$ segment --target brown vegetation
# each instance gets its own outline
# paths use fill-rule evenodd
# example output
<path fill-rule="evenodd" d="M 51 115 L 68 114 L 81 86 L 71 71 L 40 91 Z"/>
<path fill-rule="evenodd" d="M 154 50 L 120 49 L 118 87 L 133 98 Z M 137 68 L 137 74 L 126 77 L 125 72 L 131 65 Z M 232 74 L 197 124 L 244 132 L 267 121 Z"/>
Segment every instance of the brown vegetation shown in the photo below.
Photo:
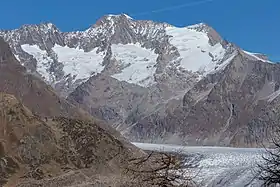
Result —
<path fill-rule="evenodd" d="M 280 141 L 279 136 L 277 138 L 273 138 L 272 143 L 273 141 L 274 148 L 272 149 L 266 149 L 266 153 L 263 157 L 263 160 L 264 162 L 258 165 L 258 177 L 264 184 L 262 185 L 267 186 L 274 186 L 278 184 L 279 186 L 280 182 Z M 279 135 L 279 131 L 278 134 Z"/>
<path fill-rule="evenodd" d="M 133 181 L 134 180 L 153 186 L 166 187 L 178 186 L 183 187 L 195 186 L 195 183 L 189 172 L 191 165 L 187 164 L 184 160 L 181 153 L 179 151 L 175 153 L 161 152 L 156 152 L 152 151 L 147 155 L 141 157 L 129 159 L 129 164 L 125 171 L 128 173 L 132 173 L 134 177 Z"/>

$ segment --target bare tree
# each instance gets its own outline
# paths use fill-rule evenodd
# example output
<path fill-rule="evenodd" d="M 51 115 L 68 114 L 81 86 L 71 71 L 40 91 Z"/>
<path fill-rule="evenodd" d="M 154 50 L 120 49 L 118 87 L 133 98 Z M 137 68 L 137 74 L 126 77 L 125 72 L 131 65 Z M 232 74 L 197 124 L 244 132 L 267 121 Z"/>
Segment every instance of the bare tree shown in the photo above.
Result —
<path fill-rule="evenodd" d="M 266 186 L 280 186 L 280 142 L 279 133 L 277 133 L 278 135 L 277 137 L 272 139 L 273 147 L 273 149 L 267 149 L 266 147 L 266 154 L 262 156 L 264 162 L 260 164 L 258 164 L 259 180 L 263 181 L 263 185 Z"/>
<path fill-rule="evenodd" d="M 183 155 L 179 152 L 173 153 L 161 152 L 157 152 L 151 151 L 148 155 L 138 158 L 134 158 L 129 160 L 129 165 L 126 169 L 126 172 L 129 172 L 133 174 L 135 180 L 140 181 L 146 184 L 153 186 L 168 187 L 175 186 L 186 187 L 195 186 L 195 183 L 192 179 L 189 169 L 192 167 L 191 164 L 186 164 L 184 160 Z"/>

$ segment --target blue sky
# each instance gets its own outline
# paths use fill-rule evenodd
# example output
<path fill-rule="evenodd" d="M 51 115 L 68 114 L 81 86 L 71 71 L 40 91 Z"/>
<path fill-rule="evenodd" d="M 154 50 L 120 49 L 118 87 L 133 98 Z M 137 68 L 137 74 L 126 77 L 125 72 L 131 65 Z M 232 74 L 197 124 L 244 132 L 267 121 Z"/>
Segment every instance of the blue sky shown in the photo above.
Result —
<path fill-rule="evenodd" d="M 247 50 L 267 54 L 274 61 L 280 61 L 280 0 L 207 0 L 203 3 L 198 3 L 204 0 L 140 0 L 136 1 L 128 0 L 47 0 L 43 1 L 39 0 L 4 0 L 1 2 L 0 21 L 0 29 L 11 29 L 16 28 L 24 24 L 31 24 L 43 22 L 51 22 L 57 25 L 63 31 L 82 30 L 95 23 L 97 19 L 106 14 L 113 14 L 126 13 L 136 19 L 148 19 L 158 21 L 163 21 L 178 26 L 184 26 L 201 22 L 205 22 L 215 28 L 223 37 Z"/>

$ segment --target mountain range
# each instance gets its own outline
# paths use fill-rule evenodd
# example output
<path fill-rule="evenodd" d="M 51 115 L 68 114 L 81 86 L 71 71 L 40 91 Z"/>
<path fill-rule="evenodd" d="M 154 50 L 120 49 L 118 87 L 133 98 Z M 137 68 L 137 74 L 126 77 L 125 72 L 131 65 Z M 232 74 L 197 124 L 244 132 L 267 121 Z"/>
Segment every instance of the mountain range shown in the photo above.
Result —
<path fill-rule="evenodd" d="M 56 112 L 71 116 L 70 110 L 74 107 L 85 111 L 96 118 L 106 121 L 131 141 L 159 143 L 167 143 L 187 145 L 213 145 L 226 146 L 257 147 L 264 143 L 268 143 L 268 138 L 274 135 L 279 125 L 279 71 L 280 66 L 272 62 L 263 54 L 249 52 L 226 40 L 210 26 L 204 23 L 179 28 L 167 23 L 162 23 L 146 20 L 136 20 L 124 14 L 119 15 L 106 15 L 85 31 L 62 32 L 53 23 L 43 23 L 36 25 L 24 25 L 18 29 L 12 30 L 1 30 L 0 35 L 9 45 L 14 56 L 22 66 L 17 65 L 18 69 L 26 69 L 24 77 L 32 76 L 38 87 L 43 88 L 39 84 L 47 83 L 43 89 L 54 94 L 49 100 L 40 100 L 44 106 L 57 101 L 63 103 L 63 108 Z M 26 90 L 16 86 L 14 93 L 23 95 L 27 102 L 35 98 L 29 92 L 19 92 Z M 48 111 L 44 115 L 55 111 L 49 107 L 45 107 Z M 33 94 L 39 98 L 45 91 Z M 30 109 L 37 107 L 30 101 Z M 8 84 L 5 78 L 1 78 L 4 85 Z M 19 78 L 17 82 L 30 80 Z M 115 131 L 110 127 L 105 128 Z M 19 85 L 28 85 L 24 83 Z"/>

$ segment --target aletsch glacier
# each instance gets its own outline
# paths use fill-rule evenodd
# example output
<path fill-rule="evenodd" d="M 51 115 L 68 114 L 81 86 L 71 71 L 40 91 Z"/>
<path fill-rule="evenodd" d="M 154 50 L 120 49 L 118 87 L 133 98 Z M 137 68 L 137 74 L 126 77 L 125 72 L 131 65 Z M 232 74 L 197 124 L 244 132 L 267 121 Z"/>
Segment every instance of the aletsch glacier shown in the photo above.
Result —
<path fill-rule="evenodd" d="M 258 174 L 258 170 L 257 165 L 263 163 L 262 156 L 265 156 L 267 150 L 260 148 L 243 148 L 221 147 L 213 147 L 207 146 L 203 147 L 195 146 L 184 146 L 160 144 L 132 143 L 142 149 L 146 150 L 150 150 L 172 152 L 180 152 L 180 154 L 185 154 L 186 157 L 190 157 L 190 163 L 193 162 L 197 166 L 193 169 L 190 170 L 194 177 L 194 181 L 201 186 L 210 187 L 242 187 L 246 186 L 251 187 L 262 187 L 262 181 L 257 180 Z"/>

